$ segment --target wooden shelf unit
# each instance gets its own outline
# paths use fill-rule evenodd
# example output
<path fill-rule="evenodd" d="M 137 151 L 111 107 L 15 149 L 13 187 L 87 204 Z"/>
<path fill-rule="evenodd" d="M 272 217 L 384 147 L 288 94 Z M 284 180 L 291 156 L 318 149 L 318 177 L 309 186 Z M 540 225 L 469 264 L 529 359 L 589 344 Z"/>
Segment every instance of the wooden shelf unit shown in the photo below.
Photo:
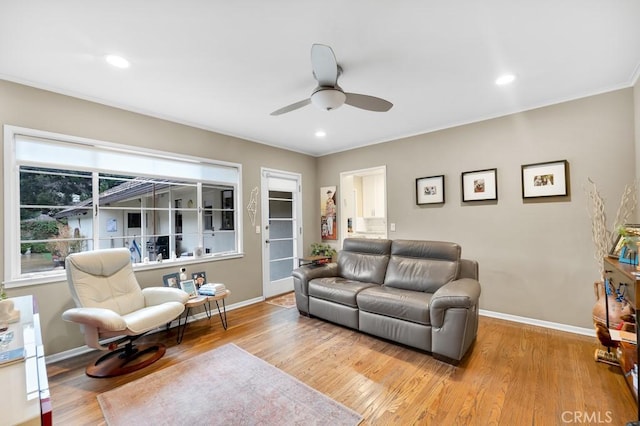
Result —
<path fill-rule="evenodd" d="M 637 312 L 640 307 L 640 292 L 636 290 L 639 286 L 640 274 L 640 269 L 635 265 L 619 262 L 617 258 L 604 257 L 604 270 L 605 278 L 614 289 L 620 291 Z M 622 355 L 620 361 L 620 366 L 630 389 L 638 403 L 638 392 L 634 385 L 632 371 L 633 365 L 637 363 L 640 356 L 640 348 L 636 345 L 624 342 L 621 346 Z M 636 342 L 640 342 L 640 327 L 636 325 Z M 638 420 L 640 420 L 640 404 L 638 404 Z"/>

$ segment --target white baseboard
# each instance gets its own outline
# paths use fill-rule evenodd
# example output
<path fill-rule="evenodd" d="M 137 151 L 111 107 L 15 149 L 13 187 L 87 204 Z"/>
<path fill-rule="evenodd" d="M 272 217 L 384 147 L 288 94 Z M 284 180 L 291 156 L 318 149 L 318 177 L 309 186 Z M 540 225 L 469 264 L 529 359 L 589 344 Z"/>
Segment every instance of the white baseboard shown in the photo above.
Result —
<path fill-rule="evenodd" d="M 546 321 L 525 317 L 524 317 L 479 309 L 479 315 L 515 322 L 552 329 L 562 331 L 594 337 L 596 336 L 595 332 L 595 328 L 584 328 L 558 323 Z"/>
<path fill-rule="evenodd" d="M 595 337 L 595 329 L 572 326 L 564 324 L 546 321 L 480 309 L 478 314 L 485 316 L 520 323 L 552 329 L 578 334 Z M 98 351 L 85 345 L 84 346 L 46 356 L 45 360 L 47 364 L 56 362 L 93 351 Z M 227 306 L 225 310 L 230 311 L 264 301 L 265 297 L 260 297 L 250 299 Z M 206 313 L 202 312 L 198 314 L 191 316 L 188 322 L 196 321 L 206 317 Z M 160 327 L 151 331 L 150 334 L 165 331 L 165 327 Z M 177 320 L 173 320 L 170 326 L 172 328 L 177 325 Z M 212 308 L 212 316 L 217 314 L 217 310 Z"/>
<path fill-rule="evenodd" d="M 98 351 L 97 349 L 91 348 L 86 345 L 76 348 L 50 355 L 45 356 L 45 363 L 48 364 L 57 362 L 93 351 Z M 246 306 L 264 301 L 265 297 L 259 297 L 232 304 L 225 307 L 227 312 Z M 195 315 L 190 315 L 188 322 L 191 322 L 206 318 L 206 312 L 202 312 Z M 148 334 L 152 334 L 165 331 L 167 329 L 163 326 L 150 331 Z M 218 315 L 218 312 L 214 304 L 211 309 L 211 316 Z M 170 325 L 170 329 L 178 325 L 178 320 L 173 320 Z M 116 340 L 117 338 L 111 339 Z"/>

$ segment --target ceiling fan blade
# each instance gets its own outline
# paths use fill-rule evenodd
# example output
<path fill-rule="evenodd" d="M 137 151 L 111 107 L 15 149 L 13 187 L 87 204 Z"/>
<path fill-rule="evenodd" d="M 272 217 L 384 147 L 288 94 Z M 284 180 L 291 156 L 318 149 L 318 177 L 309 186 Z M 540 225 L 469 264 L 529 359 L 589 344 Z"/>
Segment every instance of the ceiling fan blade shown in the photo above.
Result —
<path fill-rule="evenodd" d="M 311 60 L 314 77 L 318 82 L 319 86 L 335 87 L 337 83 L 338 73 L 338 65 L 334 53 L 330 47 L 322 44 L 313 44 L 311 51 Z"/>
<path fill-rule="evenodd" d="M 311 103 L 311 101 L 308 97 L 307 99 L 300 101 L 284 107 L 275 111 L 270 114 L 271 116 L 275 116 L 290 112 L 303 107 Z"/>
<path fill-rule="evenodd" d="M 392 103 L 383 99 L 376 97 L 372 96 L 353 93 L 346 93 L 346 98 L 345 103 L 347 104 L 361 109 L 378 112 L 385 112 L 391 109 L 393 105 Z"/>

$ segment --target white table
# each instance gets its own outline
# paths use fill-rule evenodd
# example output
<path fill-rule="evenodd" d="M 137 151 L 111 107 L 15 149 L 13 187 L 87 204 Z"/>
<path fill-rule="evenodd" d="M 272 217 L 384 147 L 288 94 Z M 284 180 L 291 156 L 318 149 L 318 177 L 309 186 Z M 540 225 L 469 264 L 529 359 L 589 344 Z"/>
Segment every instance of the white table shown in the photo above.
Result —
<path fill-rule="evenodd" d="M 32 296 L 23 296 L 9 299 L 14 302 L 14 307 L 20 311 L 20 320 L 9 325 L 8 331 L 14 331 L 14 340 L 7 349 L 24 347 L 24 358 L 12 363 L 0 365 L 0 420 L 1 424 L 52 425 L 52 410 L 43 348 L 42 344 L 39 314 L 36 301 Z"/>

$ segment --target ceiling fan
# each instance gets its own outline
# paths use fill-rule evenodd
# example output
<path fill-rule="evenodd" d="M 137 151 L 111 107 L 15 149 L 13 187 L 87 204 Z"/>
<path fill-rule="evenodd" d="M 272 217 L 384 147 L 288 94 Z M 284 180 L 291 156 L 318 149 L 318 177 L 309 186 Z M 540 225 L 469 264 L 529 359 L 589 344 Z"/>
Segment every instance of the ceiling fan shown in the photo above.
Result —
<path fill-rule="evenodd" d="M 323 110 L 328 111 L 335 109 L 345 104 L 369 111 L 384 112 L 388 111 L 393 105 L 392 103 L 383 99 L 376 97 L 367 95 L 345 92 L 337 83 L 338 77 L 342 74 L 342 69 L 337 63 L 333 50 L 328 46 L 320 44 L 313 44 L 311 51 L 311 61 L 314 78 L 318 81 L 318 85 L 313 91 L 310 97 L 277 110 L 271 113 L 272 117 L 290 112 L 303 107 L 311 103 Z"/>

